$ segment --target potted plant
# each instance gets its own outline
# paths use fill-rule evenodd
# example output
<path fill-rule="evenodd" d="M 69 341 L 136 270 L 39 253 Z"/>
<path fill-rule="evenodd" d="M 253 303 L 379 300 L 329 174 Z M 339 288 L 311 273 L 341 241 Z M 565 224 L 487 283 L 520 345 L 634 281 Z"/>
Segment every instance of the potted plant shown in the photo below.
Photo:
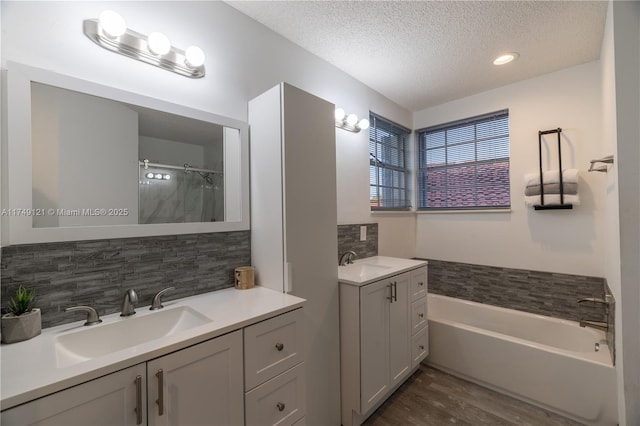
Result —
<path fill-rule="evenodd" d="M 13 296 L 9 302 L 8 309 L 9 313 L 2 315 L 1 322 L 1 334 L 3 343 L 12 343 L 27 340 L 33 338 L 41 333 L 41 314 L 40 309 L 32 307 L 35 296 L 35 290 L 28 290 L 21 286 L 16 290 L 15 299 Z"/>

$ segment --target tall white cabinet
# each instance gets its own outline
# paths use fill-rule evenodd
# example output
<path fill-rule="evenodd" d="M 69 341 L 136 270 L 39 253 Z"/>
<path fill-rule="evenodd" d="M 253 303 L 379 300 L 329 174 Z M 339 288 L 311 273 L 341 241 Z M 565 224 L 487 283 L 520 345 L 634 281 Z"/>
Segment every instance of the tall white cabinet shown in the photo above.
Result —
<path fill-rule="evenodd" d="M 306 347 L 306 424 L 311 425 L 340 425 L 339 309 L 337 275 L 337 216 L 334 105 L 328 102 L 285 83 L 281 83 L 249 102 L 249 120 L 251 140 L 251 228 L 252 262 L 256 269 L 256 284 L 308 299 L 304 311 L 304 324 Z"/>

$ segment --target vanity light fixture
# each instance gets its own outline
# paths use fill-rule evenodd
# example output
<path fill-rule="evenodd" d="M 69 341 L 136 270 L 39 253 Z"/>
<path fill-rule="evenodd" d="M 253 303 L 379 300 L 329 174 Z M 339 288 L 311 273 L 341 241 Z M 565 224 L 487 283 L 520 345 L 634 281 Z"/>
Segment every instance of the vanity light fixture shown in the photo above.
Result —
<path fill-rule="evenodd" d="M 519 57 L 519 54 L 516 52 L 510 52 L 499 55 L 493 62 L 493 64 L 497 66 L 502 65 L 509 63 L 513 61 Z"/>
<path fill-rule="evenodd" d="M 342 129 L 352 132 L 357 133 L 361 131 L 369 128 L 369 120 L 365 118 L 358 120 L 357 115 L 352 113 L 347 115 L 343 108 L 336 108 L 334 116 L 335 118 L 335 126 Z"/>
<path fill-rule="evenodd" d="M 205 73 L 204 63 L 205 59 L 204 51 L 196 46 L 191 46 L 184 50 L 172 46 L 167 36 L 159 32 L 153 32 L 147 36 L 127 28 L 125 21 L 120 15 L 113 11 L 107 10 L 99 14 L 99 19 L 86 19 L 83 26 L 85 35 L 97 44 L 106 49 L 159 67 L 187 77 L 196 78 L 204 77 Z"/>

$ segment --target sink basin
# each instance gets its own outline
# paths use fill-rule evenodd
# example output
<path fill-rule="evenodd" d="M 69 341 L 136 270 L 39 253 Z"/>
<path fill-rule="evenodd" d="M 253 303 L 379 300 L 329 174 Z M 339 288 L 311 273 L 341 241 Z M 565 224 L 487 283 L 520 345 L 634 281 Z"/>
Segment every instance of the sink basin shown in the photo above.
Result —
<path fill-rule="evenodd" d="M 385 270 L 392 269 L 388 266 L 378 265 L 374 264 L 363 263 L 348 265 L 346 267 L 349 271 L 348 270 L 349 275 L 354 275 L 359 277 L 363 277 L 368 276 L 379 274 L 383 274 L 387 271 Z"/>
<path fill-rule="evenodd" d="M 352 264 L 341 266 L 338 267 L 338 278 L 340 282 L 353 285 L 365 285 L 378 280 L 405 272 L 412 269 L 425 265 L 426 262 L 419 260 L 398 258 L 383 256 L 373 256 L 368 258 L 358 259 Z"/>
<path fill-rule="evenodd" d="M 211 322 L 211 319 L 188 307 L 182 306 L 151 313 L 140 317 L 134 316 L 120 319 L 112 323 L 86 327 L 79 331 L 66 334 L 56 337 L 56 354 L 58 367 L 66 367 L 95 358 L 178 333 Z"/>

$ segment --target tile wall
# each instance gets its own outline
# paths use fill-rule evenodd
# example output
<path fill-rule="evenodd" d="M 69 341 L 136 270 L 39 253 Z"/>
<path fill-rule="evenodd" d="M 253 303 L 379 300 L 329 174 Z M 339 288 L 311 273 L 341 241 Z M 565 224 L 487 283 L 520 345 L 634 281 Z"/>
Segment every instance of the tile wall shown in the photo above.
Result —
<path fill-rule="evenodd" d="M 583 318 L 598 321 L 606 321 L 604 306 L 600 304 L 577 304 L 578 299 L 589 297 L 604 298 L 605 282 L 604 278 L 487 266 L 437 260 L 425 259 L 429 261 L 428 274 L 429 292 L 532 313 L 577 321 Z"/>
<path fill-rule="evenodd" d="M 89 305 L 97 309 L 101 316 L 119 311 L 123 294 L 128 287 L 135 289 L 139 297 L 139 306 L 149 306 L 154 293 L 166 287 L 175 286 L 176 290 L 167 294 L 164 300 L 169 300 L 222 289 L 233 286 L 233 271 L 236 266 L 250 265 L 250 231 L 196 234 L 119 239 L 16 245 L 2 248 L 0 263 L 0 294 L 3 309 L 7 304 L 10 296 L 20 284 L 37 290 L 36 306 L 42 309 L 43 328 L 84 319 L 81 313 L 64 313 L 64 307 L 79 305 Z"/>
<path fill-rule="evenodd" d="M 338 260 L 341 255 L 347 251 L 351 250 L 356 252 L 358 254 L 358 258 L 364 258 L 378 255 L 378 223 L 368 223 L 366 224 L 360 224 L 338 225 Z M 367 236 L 366 241 L 360 241 L 360 226 L 367 226 Z"/>

